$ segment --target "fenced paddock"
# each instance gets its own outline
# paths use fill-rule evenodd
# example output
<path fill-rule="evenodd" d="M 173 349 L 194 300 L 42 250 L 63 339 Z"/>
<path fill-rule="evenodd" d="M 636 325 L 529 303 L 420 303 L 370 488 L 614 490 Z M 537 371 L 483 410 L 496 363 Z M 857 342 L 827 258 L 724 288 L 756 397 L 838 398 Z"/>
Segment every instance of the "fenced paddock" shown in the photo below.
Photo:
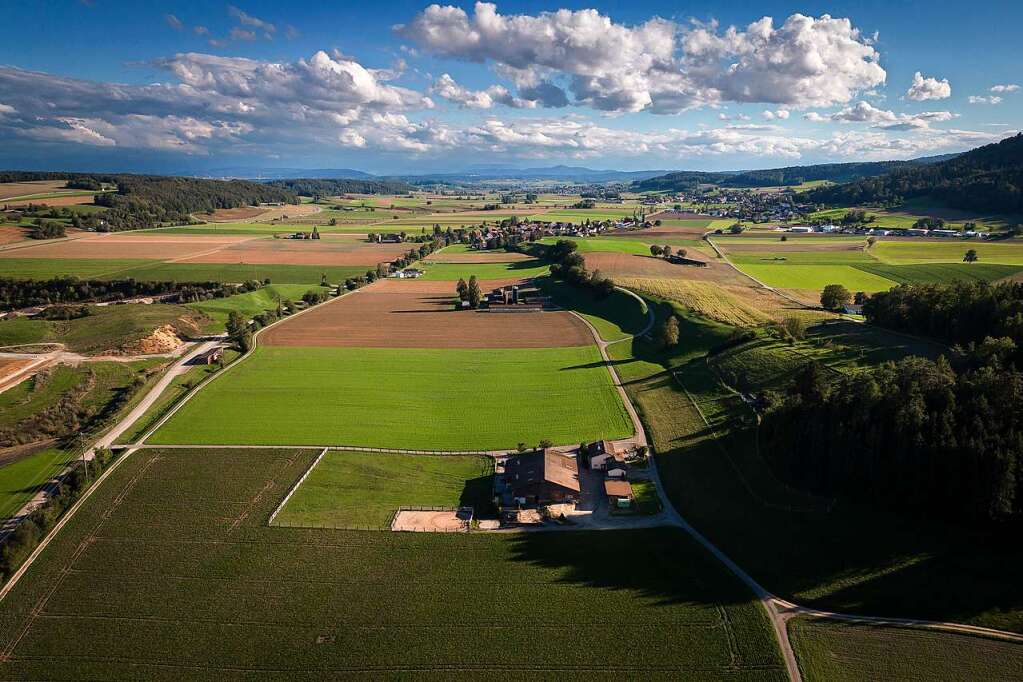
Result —
<path fill-rule="evenodd" d="M 395 514 L 390 527 L 391 531 L 418 532 L 469 532 L 474 514 L 473 507 L 446 508 L 442 507 L 413 507 L 401 506 Z"/>

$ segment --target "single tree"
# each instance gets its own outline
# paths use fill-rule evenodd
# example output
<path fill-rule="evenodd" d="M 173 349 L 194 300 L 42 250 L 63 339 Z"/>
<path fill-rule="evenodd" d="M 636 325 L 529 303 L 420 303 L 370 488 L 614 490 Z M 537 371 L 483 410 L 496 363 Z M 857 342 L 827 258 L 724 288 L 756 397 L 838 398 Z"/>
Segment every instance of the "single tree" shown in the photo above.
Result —
<path fill-rule="evenodd" d="M 649 250 L 652 256 L 660 256 L 662 253 L 662 247 L 658 245 L 651 245 Z"/>
<path fill-rule="evenodd" d="M 678 248 L 676 251 L 676 255 L 680 258 L 685 258 L 687 255 L 687 249 L 683 248 Z"/>
<path fill-rule="evenodd" d="M 828 310 L 838 310 L 848 304 L 852 301 L 852 294 L 846 287 L 840 284 L 829 284 L 823 288 L 820 300 L 822 307 Z"/>
<path fill-rule="evenodd" d="M 795 340 L 801 340 L 805 338 L 806 330 L 805 322 L 801 319 L 796 317 L 788 317 L 783 320 L 782 326 L 788 336 Z"/>
<path fill-rule="evenodd" d="M 977 251 L 974 249 L 969 249 L 964 256 L 963 261 L 967 263 L 971 263 L 976 262 L 979 258 Z"/>
<path fill-rule="evenodd" d="M 238 310 L 233 310 L 229 312 L 228 319 L 226 323 L 226 329 L 227 333 L 230 338 L 238 338 L 244 331 L 247 325 L 244 317 Z"/>
<path fill-rule="evenodd" d="M 672 253 L 672 249 L 671 249 L 670 245 L 666 245 L 662 246 L 662 253 L 663 255 L 666 259 L 671 257 Z"/>
<path fill-rule="evenodd" d="M 460 278 L 457 283 L 456 287 L 456 291 L 458 296 L 461 301 L 465 301 L 468 300 L 468 285 L 464 279 Z"/>
<path fill-rule="evenodd" d="M 658 333 L 658 338 L 662 347 L 667 348 L 673 347 L 678 344 L 680 336 L 680 330 L 678 318 L 672 314 L 660 327 Z"/>
<path fill-rule="evenodd" d="M 474 309 L 478 308 L 482 298 L 482 293 L 475 275 L 472 275 L 468 283 L 467 297 L 470 307 Z"/>

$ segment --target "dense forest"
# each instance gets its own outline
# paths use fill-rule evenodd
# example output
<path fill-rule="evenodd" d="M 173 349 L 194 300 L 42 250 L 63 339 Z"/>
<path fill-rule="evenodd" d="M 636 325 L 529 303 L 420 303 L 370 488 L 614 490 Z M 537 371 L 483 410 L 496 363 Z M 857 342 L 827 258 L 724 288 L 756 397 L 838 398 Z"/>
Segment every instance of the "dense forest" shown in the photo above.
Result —
<path fill-rule="evenodd" d="M 286 179 L 270 181 L 267 185 L 300 195 L 325 197 L 351 193 L 366 194 L 400 194 L 407 193 L 412 190 L 412 186 L 403 181 L 395 180 L 326 179 Z"/>
<path fill-rule="evenodd" d="M 963 345 L 982 343 L 987 338 L 1007 338 L 1023 349 L 1023 284 L 1010 282 L 999 284 L 957 281 L 949 284 L 908 284 L 871 295 L 864 301 L 863 312 L 870 323 L 895 330 L 942 340 L 950 344 Z"/>
<path fill-rule="evenodd" d="M 862 179 L 845 185 L 815 189 L 805 195 L 812 202 L 836 205 L 898 205 L 909 199 L 923 198 L 949 207 L 993 213 L 1006 213 L 1013 214 L 1023 212 L 1023 133 L 1000 142 L 975 149 L 951 159 L 932 164 L 902 168 L 878 177 Z"/>
<path fill-rule="evenodd" d="M 747 188 L 797 185 L 803 182 L 825 180 L 838 183 L 882 175 L 902 168 L 913 168 L 945 160 L 949 157 L 931 157 L 908 161 L 894 161 L 843 163 L 785 167 L 773 169 L 715 173 L 711 172 L 680 171 L 632 183 L 633 191 L 680 191 L 693 190 L 700 184 L 714 184 L 720 187 L 737 188 Z"/>
<path fill-rule="evenodd" d="M 994 358 L 982 366 L 955 370 L 944 357 L 936 361 L 914 357 L 830 381 L 816 364 L 806 364 L 787 393 L 771 396 L 760 427 L 761 451 L 780 475 L 800 488 L 903 510 L 919 515 L 980 523 L 1021 519 L 1023 508 L 1023 476 L 1017 476 L 1023 463 L 1023 412 L 1014 408 L 1023 400 L 1023 373 L 1003 366 Z"/>

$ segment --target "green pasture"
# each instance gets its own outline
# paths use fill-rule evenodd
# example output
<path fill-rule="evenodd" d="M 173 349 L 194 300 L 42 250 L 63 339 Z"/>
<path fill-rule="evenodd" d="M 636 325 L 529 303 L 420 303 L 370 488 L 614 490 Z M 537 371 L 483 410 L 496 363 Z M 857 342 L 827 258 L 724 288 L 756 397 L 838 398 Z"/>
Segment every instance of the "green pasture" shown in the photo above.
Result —
<path fill-rule="evenodd" d="M 187 304 L 188 307 L 200 312 L 215 321 L 211 327 L 217 331 L 223 331 L 228 318 L 231 312 L 238 312 L 248 319 L 268 310 L 276 310 L 279 301 L 299 301 L 305 293 L 314 290 L 318 292 L 326 290 L 318 285 L 288 284 L 273 284 L 253 291 L 222 298 L 217 298 L 195 303 Z"/>
<path fill-rule="evenodd" d="M 212 281 L 228 283 L 237 283 L 254 280 L 264 281 L 268 279 L 275 284 L 292 284 L 319 285 L 322 275 L 326 273 L 329 284 L 338 284 L 350 277 L 364 275 L 369 268 L 365 266 L 323 266 L 254 264 L 182 263 L 155 263 L 121 271 L 116 274 L 117 279 L 132 277 L 138 280 L 155 281 L 196 282 Z M 103 279 L 115 279 L 111 275 Z"/>
<path fill-rule="evenodd" d="M 827 250 L 811 251 L 798 251 L 780 250 L 771 252 L 752 252 L 744 251 L 726 252 L 729 258 L 736 266 L 755 265 L 819 265 L 823 266 L 868 264 L 878 262 L 861 250 L 845 250 L 831 251 Z"/>
<path fill-rule="evenodd" d="M 453 507 L 474 507 L 479 514 L 489 510 L 492 503 L 494 463 L 490 456 L 408 455 L 388 453 L 365 453 L 345 451 L 329 451 L 320 461 L 287 502 L 275 519 L 275 526 L 323 526 L 335 528 L 389 529 L 391 520 L 400 506 Z"/>
<path fill-rule="evenodd" d="M 40 487 L 65 467 L 71 455 L 67 452 L 58 448 L 48 448 L 0 467 L 0 519 L 6 519 L 18 512 L 38 491 Z"/>
<path fill-rule="evenodd" d="M 856 265 L 858 269 L 889 279 L 900 284 L 907 284 L 940 282 L 950 282 L 955 280 L 974 281 L 994 281 L 1011 276 L 1023 270 L 1023 265 L 1009 265 L 979 262 L 971 263 L 930 263 L 895 265 L 874 262 Z"/>
<path fill-rule="evenodd" d="M 605 438 L 621 438 L 632 434 L 631 424 L 595 346 L 541 349 L 414 349 L 258 347 L 251 357 L 225 372 L 189 401 L 149 440 L 158 444 L 250 444 L 343 445 L 450 450 L 482 450 L 514 448 L 521 442 L 533 445 L 545 439 L 562 444 Z"/>
<path fill-rule="evenodd" d="M 63 276 L 73 276 L 85 279 L 118 278 L 119 274 L 129 270 L 159 263 L 159 261 L 138 259 L 68 259 L 5 257 L 0 259 L 0 276 L 24 279 L 50 279 Z M 6 253 L 30 253 L 30 249 L 9 251 Z"/>
<path fill-rule="evenodd" d="M 865 271 L 851 265 L 816 265 L 782 264 L 757 265 L 745 264 L 738 266 L 744 271 L 769 286 L 781 288 L 819 290 L 829 284 L 841 283 L 852 291 L 874 292 L 887 290 L 898 284 L 894 281 Z"/>
<path fill-rule="evenodd" d="M 456 281 L 461 278 L 468 280 L 470 276 L 474 275 L 481 280 L 520 278 L 526 279 L 547 274 L 548 266 L 538 259 L 531 260 L 491 263 L 438 263 L 427 261 L 420 261 L 414 266 L 425 271 L 421 279 L 443 281 Z"/>
<path fill-rule="evenodd" d="M 648 243 L 634 238 L 593 237 L 585 238 L 561 237 L 548 237 L 539 241 L 543 244 L 554 244 L 561 239 L 567 239 L 576 243 L 580 253 L 609 252 L 628 254 L 645 255 L 650 255 Z"/>
<path fill-rule="evenodd" d="M 979 258 L 978 263 L 991 263 L 1015 265 L 1023 265 L 1023 240 L 1011 240 L 991 242 L 974 240 L 965 241 L 959 240 L 947 241 L 899 241 L 881 240 L 870 249 L 870 253 L 880 261 L 891 264 L 924 263 L 938 262 L 961 263 L 966 252 L 971 249 L 976 251 Z"/>
<path fill-rule="evenodd" d="M 3 679 L 188 679 L 222 681 L 244 668 L 246 677 L 301 679 L 321 677 L 328 671 L 370 671 L 370 677 L 510 677 L 536 677 L 536 670 L 556 670 L 560 680 L 590 680 L 606 674 L 647 679 L 681 677 L 714 680 L 786 680 L 784 665 L 768 620 L 748 589 L 679 528 L 498 534 L 364 532 L 267 526 L 268 517 L 318 454 L 317 450 L 195 450 L 136 450 L 96 489 L 0 605 L 0 648 L 10 653 L 0 664 Z M 634 641 L 642 636 L 642 646 L 585 646 L 580 642 Z M 518 621 L 508 628 L 510 612 Z M 101 619 L 104 627 L 86 627 Z"/>

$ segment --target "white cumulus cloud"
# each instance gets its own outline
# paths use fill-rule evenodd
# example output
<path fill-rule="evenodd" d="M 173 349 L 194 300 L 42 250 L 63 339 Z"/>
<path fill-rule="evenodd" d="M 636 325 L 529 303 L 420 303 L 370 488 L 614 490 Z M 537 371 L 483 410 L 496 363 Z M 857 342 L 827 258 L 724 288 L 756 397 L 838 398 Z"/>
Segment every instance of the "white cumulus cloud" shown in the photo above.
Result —
<path fill-rule="evenodd" d="M 944 99 L 951 96 L 951 88 L 947 79 L 938 80 L 937 78 L 929 77 L 924 77 L 918 70 L 914 75 L 912 83 L 906 94 L 907 98 L 914 101 L 920 101 Z"/>
<path fill-rule="evenodd" d="M 998 84 L 990 88 L 990 92 L 995 93 L 1009 93 L 1018 91 L 1021 87 L 1017 84 Z"/>

